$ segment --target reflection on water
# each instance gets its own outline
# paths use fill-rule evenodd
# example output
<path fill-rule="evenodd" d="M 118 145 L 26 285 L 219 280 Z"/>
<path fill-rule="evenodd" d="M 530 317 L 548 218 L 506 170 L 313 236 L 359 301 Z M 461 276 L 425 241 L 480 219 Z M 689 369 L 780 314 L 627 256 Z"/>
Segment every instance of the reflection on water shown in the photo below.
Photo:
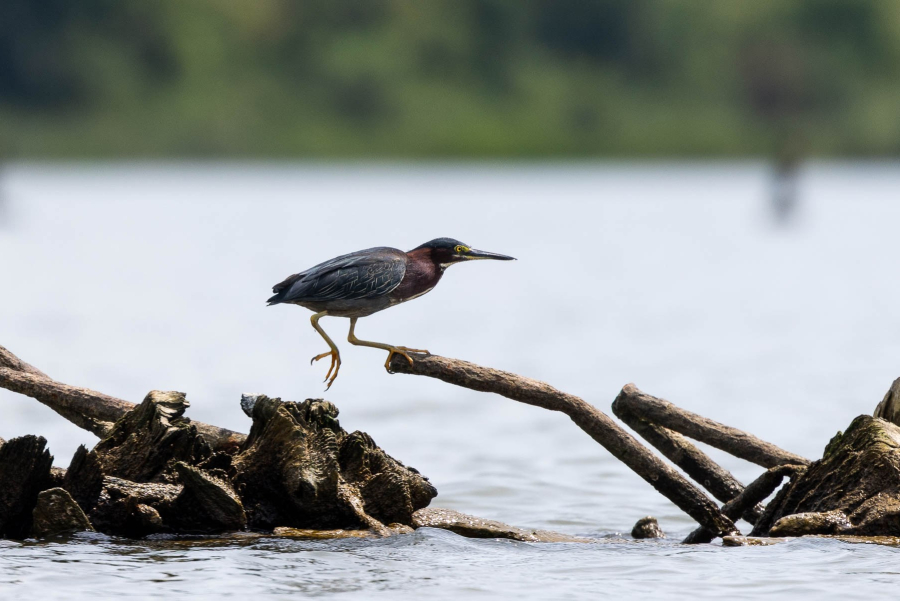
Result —
<path fill-rule="evenodd" d="M 95 535 L 42 543 L 0 542 L 0 596 L 84 597 L 190 593 L 209 596 L 290 592 L 358 598 L 482 597 L 669 597 L 688 588 L 696 596 L 804 595 L 810 598 L 873 595 L 895 585 L 893 549 L 817 540 L 760 548 L 682 547 L 675 542 L 693 528 L 690 520 L 581 433 L 563 416 L 421 378 L 384 374 L 382 353 L 345 344 L 347 319 L 324 318 L 321 323 L 341 347 L 344 365 L 334 388 L 323 394 L 324 368 L 307 363 L 322 345 L 302 308 L 264 306 L 273 282 L 343 252 L 384 244 L 408 248 L 442 235 L 518 257 L 519 262 L 459 265 L 426 297 L 359 321 L 360 337 L 432 350 L 536 377 L 583 397 L 606 411 L 622 385 L 632 380 L 645 390 L 813 458 L 857 414 L 871 412 L 897 373 L 900 350 L 900 281 L 896 277 L 895 225 L 900 219 L 900 170 L 887 166 L 813 165 L 802 172 L 803 208 L 787 229 L 771 227 L 770 173 L 764 165 L 521 167 L 278 167 L 218 166 L 9 167 L 5 172 L 8 227 L 1 231 L 0 343 L 56 378 L 136 401 L 155 388 L 187 391 L 191 417 L 246 432 L 248 424 L 238 405 L 241 392 L 261 392 L 294 400 L 324 395 L 340 407 L 344 428 L 365 430 L 391 454 L 428 475 L 441 493 L 434 504 L 520 525 L 592 536 L 626 533 L 641 516 L 654 514 L 671 538 L 661 542 L 542 545 L 463 539 L 447 532 L 427 531 L 380 541 L 320 542 L 249 538 L 223 541 L 123 541 Z M 77 445 L 94 439 L 33 401 L 2 391 L 1 438 L 36 432 L 47 436 L 58 465 L 65 465 Z M 749 481 L 761 468 L 714 453 L 740 480 Z"/>

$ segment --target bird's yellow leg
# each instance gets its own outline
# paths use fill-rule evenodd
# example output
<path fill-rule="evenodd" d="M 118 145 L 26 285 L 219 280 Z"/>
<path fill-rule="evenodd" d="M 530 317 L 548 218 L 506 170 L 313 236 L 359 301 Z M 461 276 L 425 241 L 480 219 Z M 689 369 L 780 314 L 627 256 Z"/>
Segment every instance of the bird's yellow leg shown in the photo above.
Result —
<path fill-rule="evenodd" d="M 356 323 L 358 318 L 353 317 L 351 321 L 348 337 L 348 342 L 357 346 L 363 346 L 387 350 L 389 354 L 385 363 L 385 369 L 389 371 L 390 362 L 394 354 L 399 354 L 405 358 L 412 366 L 413 360 L 408 353 L 419 353 L 430 354 L 429 350 L 413 349 L 401 346 L 396 346 L 374 342 L 361 340 L 356 337 L 354 332 Z"/>
<path fill-rule="evenodd" d="M 330 351 L 317 355 L 311 359 L 311 364 L 314 362 L 327 356 L 331 356 L 331 364 L 324 380 L 328 382 L 326 389 L 327 391 L 336 379 L 341 363 L 339 350 L 330 338 L 318 324 L 318 320 L 322 317 L 327 315 L 327 311 L 322 311 L 311 316 L 311 323 L 313 327 L 322 337 L 327 343 L 331 349 Z M 332 369 L 334 372 L 332 375 Z"/>

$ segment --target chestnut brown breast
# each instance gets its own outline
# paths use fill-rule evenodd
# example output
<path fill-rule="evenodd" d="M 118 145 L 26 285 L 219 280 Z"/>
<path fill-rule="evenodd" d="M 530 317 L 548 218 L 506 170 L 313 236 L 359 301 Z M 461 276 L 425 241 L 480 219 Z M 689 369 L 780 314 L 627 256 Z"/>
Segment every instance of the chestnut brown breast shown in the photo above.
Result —
<path fill-rule="evenodd" d="M 426 293 L 436 286 L 443 274 L 443 270 L 440 265 L 435 262 L 432 257 L 431 249 L 424 248 L 411 251 L 407 253 L 408 260 L 404 277 L 399 285 L 390 294 L 391 299 L 396 302 L 402 302 L 413 299 Z"/>

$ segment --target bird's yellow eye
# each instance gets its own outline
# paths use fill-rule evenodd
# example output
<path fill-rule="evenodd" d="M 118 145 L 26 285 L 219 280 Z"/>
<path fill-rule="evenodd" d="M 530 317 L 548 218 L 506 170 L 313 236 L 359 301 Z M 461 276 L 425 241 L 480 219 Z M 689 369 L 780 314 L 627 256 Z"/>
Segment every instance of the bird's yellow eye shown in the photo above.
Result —
<path fill-rule="evenodd" d="M 465 253 L 470 251 L 470 249 L 469 248 L 462 245 L 457 245 L 454 249 L 456 253 Z"/>

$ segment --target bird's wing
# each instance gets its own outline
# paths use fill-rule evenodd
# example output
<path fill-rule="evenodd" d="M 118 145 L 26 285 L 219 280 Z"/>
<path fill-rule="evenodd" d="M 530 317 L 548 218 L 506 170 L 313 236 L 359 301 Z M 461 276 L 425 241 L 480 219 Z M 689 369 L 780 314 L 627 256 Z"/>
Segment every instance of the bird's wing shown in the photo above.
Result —
<path fill-rule="evenodd" d="M 274 296 L 269 299 L 269 304 L 300 301 L 313 302 L 373 298 L 387 294 L 399 285 L 405 274 L 406 268 L 406 254 L 399 250 L 385 247 L 380 247 L 356 252 L 329 260 L 303 272 L 293 275 L 273 287 Z"/>

